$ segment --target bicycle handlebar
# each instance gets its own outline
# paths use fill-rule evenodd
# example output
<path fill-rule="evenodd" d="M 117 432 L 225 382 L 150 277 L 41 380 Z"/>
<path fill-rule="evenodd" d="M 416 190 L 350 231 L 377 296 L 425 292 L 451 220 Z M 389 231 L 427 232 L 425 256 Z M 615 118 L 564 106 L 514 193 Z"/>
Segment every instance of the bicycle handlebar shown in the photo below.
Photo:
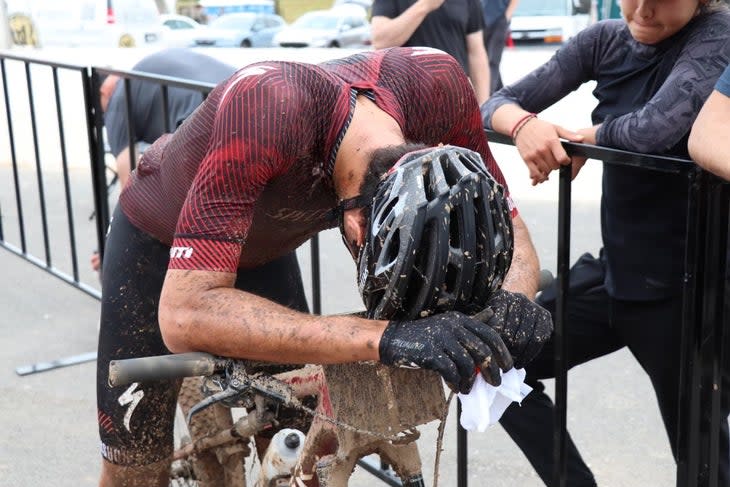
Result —
<path fill-rule="evenodd" d="M 158 380 L 165 380 L 188 377 L 211 375 L 225 365 L 225 361 L 207 353 L 199 352 L 188 353 L 117 360 L 112 360 L 109 365 L 109 385 L 114 386 L 119 386 L 137 382 L 142 382 Z"/>

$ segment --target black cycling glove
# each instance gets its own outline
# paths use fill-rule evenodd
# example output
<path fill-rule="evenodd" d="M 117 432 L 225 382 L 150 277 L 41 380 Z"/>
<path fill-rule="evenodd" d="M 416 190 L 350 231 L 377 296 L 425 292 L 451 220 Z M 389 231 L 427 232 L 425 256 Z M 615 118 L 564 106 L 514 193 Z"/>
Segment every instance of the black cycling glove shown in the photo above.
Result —
<path fill-rule="evenodd" d="M 381 362 L 388 365 L 429 369 L 438 372 L 445 381 L 462 393 L 466 393 L 471 389 L 477 366 L 487 382 L 495 386 L 501 383 L 499 368 L 506 371 L 512 368 L 512 359 L 506 345 L 492 327 L 458 312 L 453 311 L 412 321 L 390 321 L 381 338 L 379 348 Z"/>
<path fill-rule="evenodd" d="M 495 291 L 488 301 L 488 308 L 474 316 L 478 319 L 486 323 L 499 333 L 512 355 L 515 367 L 522 368 L 535 358 L 551 335 L 553 330 L 553 322 L 549 312 L 522 294 L 499 289 Z"/>

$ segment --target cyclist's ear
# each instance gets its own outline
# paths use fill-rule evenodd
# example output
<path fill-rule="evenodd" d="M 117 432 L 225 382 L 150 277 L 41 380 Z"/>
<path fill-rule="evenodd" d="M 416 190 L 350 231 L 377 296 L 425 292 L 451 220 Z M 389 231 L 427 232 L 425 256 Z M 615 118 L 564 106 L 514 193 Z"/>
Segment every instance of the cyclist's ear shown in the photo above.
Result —
<path fill-rule="evenodd" d="M 347 243 L 351 250 L 360 248 L 364 245 L 365 237 L 367 230 L 367 217 L 365 208 L 354 208 L 343 211 L 343 238 Z"/>

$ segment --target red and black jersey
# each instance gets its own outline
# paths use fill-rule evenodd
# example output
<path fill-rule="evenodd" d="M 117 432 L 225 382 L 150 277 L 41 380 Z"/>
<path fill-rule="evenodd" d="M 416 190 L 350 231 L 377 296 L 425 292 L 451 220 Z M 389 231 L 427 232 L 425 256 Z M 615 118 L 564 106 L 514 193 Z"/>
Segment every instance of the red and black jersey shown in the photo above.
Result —
<path fill-rule="evenodd" d="M 338 142 L 351 115 L 353 90 L 368 93 L 375 103 L 398 122 L 407 141 L 435 145 L 441 143 L 466 147 L 479 152 L 493 176 L 504 185 L 504 179 L 489 150 L 483 129 L 479 108 L 470 83 L 455 60 L 443 52 L 426 48 L 395 48 L 358 54 L 318 65 L 292 62 L 261 62 L 244 67 L 214 89 L 203 104 L 173 134 L 161 137 L 144 155 L 120 198 L 122 208 L 133 224 L 171 247 L 170 268 L 235 272 L 238 267 L 254 267 L 289 252 L 320 231 L 335 225 L 329 216 L 338 202 L 332 183 L 332 173 Z"/>

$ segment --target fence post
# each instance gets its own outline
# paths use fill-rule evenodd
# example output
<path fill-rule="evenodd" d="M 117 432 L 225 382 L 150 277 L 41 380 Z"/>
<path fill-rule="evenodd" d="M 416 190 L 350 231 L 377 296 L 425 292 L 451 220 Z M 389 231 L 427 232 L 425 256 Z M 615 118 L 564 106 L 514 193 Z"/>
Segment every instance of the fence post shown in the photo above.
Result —
<path fill-rule="evenodd" d="M 98 94 L 100 85 L 99 73 L 92 67 L 90 73 L 82 70 L 82 75 L 87 124 L 87 133 L 90 158 L 96 220 L 97 246 L 100 258 L 103 260 L 106 230 L 109 224 L 108 192 L 106 183 L 105 156 L 103 141 L 103 115 Z"/>
<path fill-rule="evenodd" d="M 556 487 L 565 487 L 566 481 L 567 409 L 567 349 L 565 330 L 567 319 L 567 313 L 570 263 L 571 189 L 572 165 L 561 167 L 560 171 L 558 213 L 558 242 L 557 271 L 558 289 L 554 330 L 555 351 L 554 357 L 555 395 L 553 446 L 554 469 L 552 485 Z"/>
<path fill-rule="evenodd" d="M 727 264 L 729 221 L 729 185 L 697 168 L 689 173 L 689 206 L 687 230 L 686 268 L 684 290 L 679 412 L 677 442 L 677 487 L 719 487 L 718 479 L 720 424 L 728 419 L 721 416 L 722 369 L 727 315 L 728 275 Z"/>

